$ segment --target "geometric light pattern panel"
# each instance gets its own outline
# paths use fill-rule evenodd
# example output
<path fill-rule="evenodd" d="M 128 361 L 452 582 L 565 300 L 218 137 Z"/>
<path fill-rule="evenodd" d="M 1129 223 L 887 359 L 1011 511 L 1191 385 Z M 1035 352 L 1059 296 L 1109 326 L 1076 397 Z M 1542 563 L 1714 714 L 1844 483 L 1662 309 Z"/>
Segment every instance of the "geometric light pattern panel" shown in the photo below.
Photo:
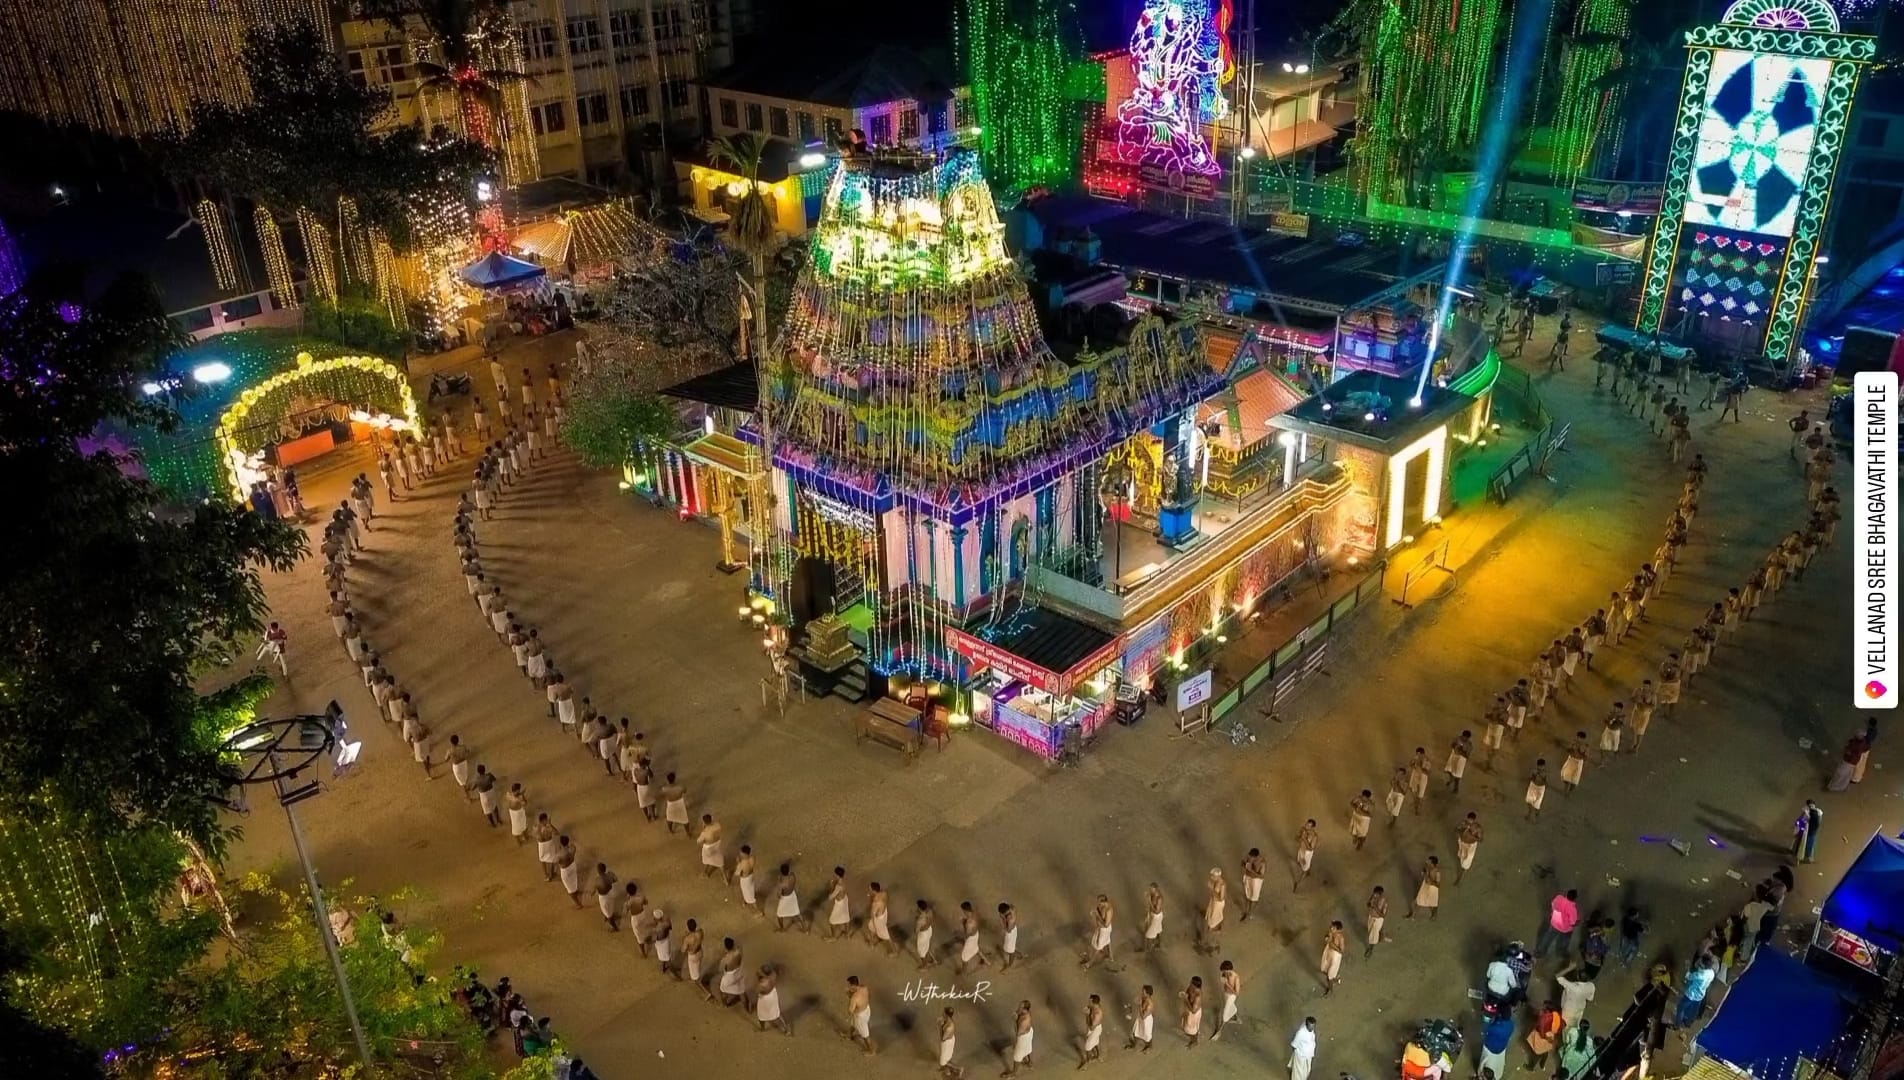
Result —
<path fill-rule="evenodd" d="M 1790 237 L 1804 183 L 1831 68 L 1830 60 L 1753 54 L 1719 49 L 1714 54 L 1696 146 L 1686 212 L 1687 222 L 1762 235 Z"/>
<path fill-rule="evenodd" d="M 1787 242 L 1779 238 L 1730 232 L 1687 222 L 1679 244 L 1681 272 L 1675 286 L 1674 307 L 1726 320 L 1757 324 L 1762 322 L 1772 307 L 1784 263 Z"/>

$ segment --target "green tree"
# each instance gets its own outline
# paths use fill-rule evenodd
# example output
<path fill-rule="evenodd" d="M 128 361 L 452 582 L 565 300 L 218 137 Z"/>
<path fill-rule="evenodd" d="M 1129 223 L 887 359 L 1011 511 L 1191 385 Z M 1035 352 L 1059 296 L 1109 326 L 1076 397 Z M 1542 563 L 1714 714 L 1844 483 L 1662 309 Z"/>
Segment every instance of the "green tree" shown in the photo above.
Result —
<path fill-rule="evenodd" d="M 676 437 L 681 431 L 681 419 L 669 401 L 629 385 L 612 382 L 600 372 L 576 375 L 569 404 L 561 437 L 589 467 L 601 468 L 619 467 L 635 457 L 639 448 L 658 446 Z"/>
<path fill-rule="evenodd" d="M 51 794 L 88 828 L 108 831 L 155 823 L 176 829 L 215 850 L 222 840 L 208 796 L 222 793 L 217 703 L 208 703 L 196 689 L 200 675 L 233 662 L 241 641 L 260 632 L 267 610 L 259 572 L 288 569 L 306 550 L 303 531 L 218 500 L 173 513 L 152 485 L 129 474 L 111 454 L 81 445 L 105 421 L 172 426 L 175 417 L 137 388 L 180 341 L 149 282 L 123 277 L 95 296 L 81 297 L 69 280 L 45 274 L 0 302 L 0 486 L 11 502 L 0 530 L 0 675 L 0 811 L 32 812 L 35 801 Z"/>

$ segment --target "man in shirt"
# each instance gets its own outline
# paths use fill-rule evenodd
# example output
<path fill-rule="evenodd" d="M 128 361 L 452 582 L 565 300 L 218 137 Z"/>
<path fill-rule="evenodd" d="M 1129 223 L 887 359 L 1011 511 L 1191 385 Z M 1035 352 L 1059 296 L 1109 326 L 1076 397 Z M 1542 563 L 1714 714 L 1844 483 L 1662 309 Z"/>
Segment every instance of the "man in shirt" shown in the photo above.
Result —
<path fill-rule="evenodd" d="M 1556 895 L 1551 902 L 1549 918 L 1538 934 L 1534 952 L 1537 957 L 1546 957 L 1558 946 L 1567 946 L 1579 919 L 1577 905 L 1578 891 L 1569 889 L 1565 893 Z"/>
<path fill-rule="evenodd" d="M 1315 1054 L 1317 1042 L 1316 1031 L 1317 1020 L 1312 1016 L 1305 1018 L 1294 1034 L 1290 1045 L 1292 1053 L 1289 1065 L 1290 1080 L 1308 1080 Z"/>
<path fill-rule="evenodd" d="M 1687 976 L 1678 1007 L 1674 1027 L 1686 1028 L 1703 1015 L 1707 993 L 1715 975 L 1713 957 L 1702 954 L 1695 961 Z"/>
<path fill-rule="evenodd" d="M 1595 996 L 1596 988 L 1594 982 L 1583 974 L 1575 979 L 1576 967 L 1570 966 L 1555 977 L 1561 992 L 1560 1002 L 1562 1019 L 1569 1028 L 1576 1025 Z"/>

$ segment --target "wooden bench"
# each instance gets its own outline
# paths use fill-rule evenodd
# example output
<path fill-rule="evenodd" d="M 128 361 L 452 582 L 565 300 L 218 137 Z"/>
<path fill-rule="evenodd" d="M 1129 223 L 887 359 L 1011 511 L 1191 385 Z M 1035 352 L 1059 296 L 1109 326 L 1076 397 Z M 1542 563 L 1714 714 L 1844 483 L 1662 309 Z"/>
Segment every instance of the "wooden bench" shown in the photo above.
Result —
<path fill-rule="evenodd" d="M 855 725 L 855 743 L 870 739 L 900 751 L 909 765 L 923 747 L 924 736 L 920 728 L 921 712 L 894 700 L 882 698 L 857 714 Z"/>

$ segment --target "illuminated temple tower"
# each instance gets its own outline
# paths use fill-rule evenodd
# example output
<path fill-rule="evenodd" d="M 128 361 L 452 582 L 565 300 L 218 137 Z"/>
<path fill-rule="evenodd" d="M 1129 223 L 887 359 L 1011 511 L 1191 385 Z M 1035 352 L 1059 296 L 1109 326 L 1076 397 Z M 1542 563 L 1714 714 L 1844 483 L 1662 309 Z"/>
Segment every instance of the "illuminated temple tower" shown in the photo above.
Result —
<path fill-rule="evenodd" d="M 1128 343 L 1061 359 L 1046 341 L 1024 283 L 1004 248 L 1001 223 L 974 154 L 963 151 L 941 158 L 855 158 L 840 163 L 830 181 L 810 254 L 763 380 L 759 439 L 773 446 L 774 535 L 755 585 L 776 597 L 795 634 L 811 619 L 835 613 L 850 624 L 870 666 L 882 671 L 957 672 L 946 631 L 994 625 L 1038 604 L 1026 571 L 1095 556 L 1099 548 L 1098 462 L 1133 434 L 1177 416 L 1219 387 L 1194 324 L 1135 323 Z"/>

